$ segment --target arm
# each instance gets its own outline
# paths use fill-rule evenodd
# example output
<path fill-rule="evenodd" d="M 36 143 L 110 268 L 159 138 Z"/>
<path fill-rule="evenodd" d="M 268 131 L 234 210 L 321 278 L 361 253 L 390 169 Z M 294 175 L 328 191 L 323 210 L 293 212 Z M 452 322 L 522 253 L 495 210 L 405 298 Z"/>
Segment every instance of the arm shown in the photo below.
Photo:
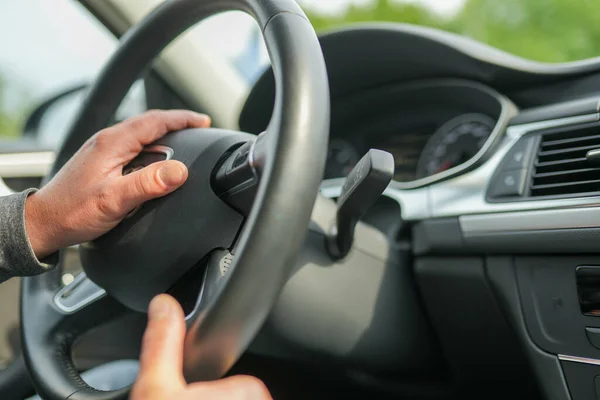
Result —
<path fill-rule="evenodd" d="M 172 160 L 158 162 L 126 176 L 122 174 L 123 168 L 141 152 L 144 146 L 152 143 L 169 132 L 189 128 L 200 128 L 209 126 L 210 120 L 207 116 L 183 110 L 152 111 L 101 131 L 90 138 L 49 183 L 39 190 L 32 189 L 16 194 L 0 197 L 0 282 L 15 276 L 26 276 L 42 273 L 55 266 L 58 260 L 57 251 L 62 248 L 95 239 L 116 226 L 130 210 L 149 200 L 166 195 L 181 186 L 187 178 L 187 168 L 182 163 Z"/>
<path fill-rule="evenodd" d="M 167 195 L 183 185 L 187 178 L 188 172 L 184 164 L 173 160 L 161 161 L 124 176 L 122 171 L 144 148 L 169 132 L 189 128 L 209 127 L 210 118 L 187 111 L 175 110 L 171 111 L 153 111 L 101 131 L 88 140 L 47 185 L 38 191 L 32 190 L 0 198 L 0 281 L 15 276 L 42 273 L 57 264 L 57 251 L 62 248 L 94 239 L 114 228 L 130 211 L 148 200 Z M 159 295 L 150 305 L 149 320 L 143 342 L 140 373 L 131 395 L 131 399 L 158 400 L 175 398 L 182 399 L 270 399 L 269 392 L 259 380 L 249 377 L 233 377 L 213 382 L 186 384 L 182 371 L 183 345 L 186 331 L 183 311 L 174 299 L 166 295 Z"/>
<path fill-rule="evenodd" d="M 20 193 L 0 197 L 0 282 L 4 281 L 14 276 L 27 276 L 42 273 L 53 267 L 56 263 L 58 258 L 56 252 L 40 261 L 35 255 L 26 232 L 25 219 L 25 204 L 29 195 L 35 191 L 34 188 Z"/>

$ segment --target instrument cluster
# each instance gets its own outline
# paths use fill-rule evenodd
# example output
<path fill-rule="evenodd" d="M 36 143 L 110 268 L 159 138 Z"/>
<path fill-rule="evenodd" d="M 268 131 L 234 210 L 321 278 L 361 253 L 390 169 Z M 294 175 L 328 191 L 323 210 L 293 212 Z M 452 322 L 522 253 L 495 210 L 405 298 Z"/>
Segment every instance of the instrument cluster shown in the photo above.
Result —
<path fill-rule="evenodd" d="M 346 176 L 369 148 L 376 148 L 390 152 L 394 157 L 396 165 L 394 178 L 395 182 L 408 182 L 438 174 L 464 163 L 474 157 L 483 147 L 493 132 L 496 122 L 493 118 L 482 113 L 467 113 L 454 116 L 437 125 L 433 123 L 423 124 L 422 129 L 400 129 L 395 133 L 380 135 L 374 134 L 345 137 L 333 137 L 330 142 L 325 174 L 325 179 L 341 178 Z"/>

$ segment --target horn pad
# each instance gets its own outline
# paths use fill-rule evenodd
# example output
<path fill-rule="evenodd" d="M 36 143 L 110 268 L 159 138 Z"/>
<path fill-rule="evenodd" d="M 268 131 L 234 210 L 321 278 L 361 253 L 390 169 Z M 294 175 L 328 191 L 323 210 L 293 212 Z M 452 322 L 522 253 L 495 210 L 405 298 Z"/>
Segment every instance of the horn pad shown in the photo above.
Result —
<path fill-rule="evenodd" d="M 157 149 L 169 158 L 183 162 L 189 168 L 189 175 L 185 184 L 170 195 L 147 202 L 140 208 L 129 214 L 115 229 L 95 240 L 80 246 L 80 254 L 84 270 L 90 279 L 102 287 L 112 296 L 125 305 L 134 310 L 145 312 L 150 301 L 156 295 L 166 291 L 186 272 L 193 267 L 214 249 L 231 247 L 243 221 L 243 217 L 219 198 L 211 187 L 212 172 L 219 161 L 230 149 L 252 139 L 253 135 L 216 129 L 188 129 L 169 134 L 147 149 L 146 154 L 136 160 L 145 160 L 150 163 L 160 160 L 156 156 Z"/>

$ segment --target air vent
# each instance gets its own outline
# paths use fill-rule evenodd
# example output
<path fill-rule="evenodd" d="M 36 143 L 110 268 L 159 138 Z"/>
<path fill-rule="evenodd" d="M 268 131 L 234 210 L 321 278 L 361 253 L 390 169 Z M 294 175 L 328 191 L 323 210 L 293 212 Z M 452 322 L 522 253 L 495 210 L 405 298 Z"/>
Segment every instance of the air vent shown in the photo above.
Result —
<path fill-rule="evenodd" d="M 549 132 L 542 135 L 534 166 L 529 194 L 534 197 L 545 196 L 567 196 L 588 194 L 600 192 L 600 164 L 594 161 L 587 153 L 593 150 L 600 149 L 600 125 L 595 123 L 577 128 L 572 127 L 567 130 Z"/>

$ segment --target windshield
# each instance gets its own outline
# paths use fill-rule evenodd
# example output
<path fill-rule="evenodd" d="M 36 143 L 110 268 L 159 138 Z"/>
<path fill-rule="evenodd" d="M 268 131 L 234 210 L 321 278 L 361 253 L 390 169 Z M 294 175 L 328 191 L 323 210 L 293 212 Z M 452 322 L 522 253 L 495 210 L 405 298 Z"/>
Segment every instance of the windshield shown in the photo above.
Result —
<path fill-rule="evenodd" d="M 401 22 L 436 28 L 469 37 L 518 56 L 541 62 L 565 62 L 600 56 L 600 19 L 599 4 L 597 0 L 326 0 L 299 0 L 317 31 L 346 26 L 353 23 L 378 21 Z"/>
<path fill-rule="evenodd" d="M 521 57 L 540 62 L 554 63 L 575 61 L 600 56 L 600 17 L 597 0 L 298 0 L 317 31 L 324 32 L 360 23 L 381 22 L 399 22 L 435 28 L 465 36 Z M 207 20 L 200 24 L 206 39 L 217 34 L 222 40 L 208 42 L 214 52 L 222 54 L 251 86 L 268 64 L 268 57 L 258 29 L 248 16 L 230 13 Z"/>
<path fill-rule="evenodd" d="M 463 35 L 524 58 L 544 62 L 567 62 L 600 56 L 600 17 L 597 0 L 297 0 L 318 32 L 346 27 L 356 23 L 381 22 L 400 22 L 435 28 Z M 3 52 L 0 56 L 0 137 L 17 137 L 29 112 L 44 99 L 75 84 L 90 83 L 119 43 L 75 0 L 24 0 L 17 2 L 0 2 L 0 27 Z M 171 82 L 186 99 L 197 97 L 202 109 L 211 113 L 217 126 L 235 128 L 240 109 L 251 87 L 270 63 L 259 29 L 250 17 L 240 12 L 229 12 L 205 20 L 180 38 L 179 45 L 171 46 L 167 64 L 158 66 L 165 76 L 182 79 L 183 85 Z M 137 23 L 164 0 L 107 0 L 132 24 Z M 50 7 L 54 16 L 51 20 L 45 17 Z M 192 80 L 185 75 L 193 75 L 198 79 Z M 185 68 L 189 65 L 193 65 L 192 71 Z M 31 24 L 22 24 L 27 19 Z"/>

